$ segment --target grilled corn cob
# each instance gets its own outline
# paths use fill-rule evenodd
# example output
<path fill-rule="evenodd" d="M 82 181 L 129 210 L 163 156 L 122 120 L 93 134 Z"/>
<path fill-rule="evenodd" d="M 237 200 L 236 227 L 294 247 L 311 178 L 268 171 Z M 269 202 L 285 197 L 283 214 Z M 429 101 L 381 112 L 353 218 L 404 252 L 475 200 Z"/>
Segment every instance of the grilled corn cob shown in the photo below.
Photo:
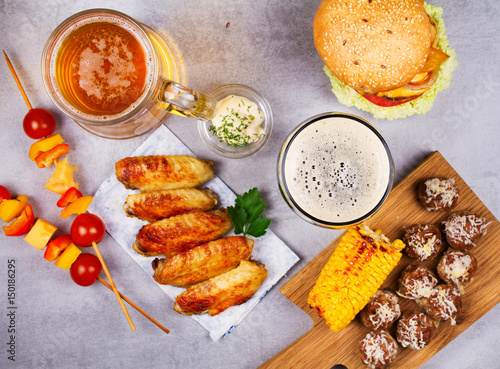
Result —
<path fill-rule="evenodd" d="M 362 224 L 349 229 L 344 235 L 336 249 L 323 269 L 314 287 L 310 292 L 308 302 L 311 307 L 318 309 L 318 315 L 325 318 L 327 325 L 335 331 L 344 328 L 369 301 L 401 258 L 401 251 L 406 245 L 398 239 L 391 243 L 380 231 L 374 232 Z"/>

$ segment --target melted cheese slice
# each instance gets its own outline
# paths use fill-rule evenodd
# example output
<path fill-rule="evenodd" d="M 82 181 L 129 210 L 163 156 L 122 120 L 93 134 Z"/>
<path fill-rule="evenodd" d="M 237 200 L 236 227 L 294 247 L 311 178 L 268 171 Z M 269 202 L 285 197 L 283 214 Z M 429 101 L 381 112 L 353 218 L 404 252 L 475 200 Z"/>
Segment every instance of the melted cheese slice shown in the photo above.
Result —
<path fill-rule="evenodd" d="M 403 86 L 399 88 L 392 90 L 384 92 L 379 92 L 375 95 L 382 97 L 394 98 L 407 97 L 420 95 L 429 90 L 430 88 L 431 87 L 420 89 L 409 89 Z"/>
<path fill-rule="evenodd" d="M 415 75 L 413 79 L 408 84 L 417 87 L 426 84 L 432 72 L 440 67 L 442 63 L 446 61 L 449 57 L 445 52 L 433 47 L 429 51 L 429 55 L 427 60 L 421 71 Z M 388 91 L 379 92 L 376 95 L 380 97 L 385 97 L 393 99 L 417 96 L 422 94 L 429 90 L 431 86 L 418 89 L 412 88 L 408 88 L 405 86 Z"/>

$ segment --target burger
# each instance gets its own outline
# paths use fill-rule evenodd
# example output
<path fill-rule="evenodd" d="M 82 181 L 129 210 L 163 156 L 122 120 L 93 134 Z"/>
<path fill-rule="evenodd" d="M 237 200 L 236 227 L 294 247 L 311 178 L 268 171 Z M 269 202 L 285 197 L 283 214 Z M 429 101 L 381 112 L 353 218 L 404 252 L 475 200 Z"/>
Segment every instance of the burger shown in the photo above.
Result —
<path fill-rule="evenodd" d="M 371 113 L 377 118 L 397 119 L 416 114 L 424 114 L 431 109 L 436 93 L 449 87 L 451 83 L 452 72 L 457 67 L 456 54 L 448 44 L 442 17 L 442 8 L 427 4 L 422 0 L 323 0 L 316 13 L 313 24 L 315 46 L 325 64 L 324 68 L 332 83 L 332 90 L 342 104 L 353 106 Z"/>

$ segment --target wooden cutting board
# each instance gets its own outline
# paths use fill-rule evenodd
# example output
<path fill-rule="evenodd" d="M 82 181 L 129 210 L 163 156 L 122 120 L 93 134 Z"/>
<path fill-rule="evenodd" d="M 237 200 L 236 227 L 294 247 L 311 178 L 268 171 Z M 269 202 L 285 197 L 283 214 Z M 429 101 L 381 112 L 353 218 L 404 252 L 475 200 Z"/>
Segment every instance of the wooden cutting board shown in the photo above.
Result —
<path fill-rule="evenodd" d="M 391 240 L 404 237 L 403 227 L 419 223 L 435 224 L 441 227 L 441 223 L 451 212 L 428 212 L 417 202 L 417 184 L 426 178 L 435 177 L 454 178 L 460 191 L 460 199 L 454 211 L 469 210 L 491 221 L 486 231 L 473 252 L 478 261 L 478 273 L 470 285 L 466 287 L 463 297 L 463 312 L 457 320 L 457 325 L 453 326 L 448 322 L 441 322 L 437 329 L 429 346 L 418 351 L 400 347 L 398 355 L 390 368 L 417 368 L 429 359 L 482 316 L 500 302 L 500 283 L 497 278 L 500 272 L 500 243 L 500 224 L 439 152 L 434 152 L 407 177 L 393 189 L 385 204 L 372 218 L 364 223 L 373 229 L 381 229 Z M 329 369 L 338 364 L 345 365 L 348 369 L 366 368 L 359 358 L 358 343 L 369 331 L 357 317 L 343 330 L 335 332 L 326 325 L 324 319 L 318 317 L 315 309 L 311 309 L 307 303 L 308 294 L 314 285 L 322 269 L 339 242 L 340 236 L 328 246 L 285 284 L 280 290 L 284 295 L 310 315 L 313 320 L 313 328 L 259 368 L 300 368 Z M 397 288 L 397 280 L 403 269 L 410 263 L 418 263 L 404 254 L 402 258 L 381 288 L 389 287 L 394 292 Z M 400 299 L 402 312 L 412 309 L 420 309 L 414 301 Z M 439 256 L 435 260 L 419 263 L 428 267 L 435 272 Z M 388 330 L 395 338 L 395 326 Z"/>

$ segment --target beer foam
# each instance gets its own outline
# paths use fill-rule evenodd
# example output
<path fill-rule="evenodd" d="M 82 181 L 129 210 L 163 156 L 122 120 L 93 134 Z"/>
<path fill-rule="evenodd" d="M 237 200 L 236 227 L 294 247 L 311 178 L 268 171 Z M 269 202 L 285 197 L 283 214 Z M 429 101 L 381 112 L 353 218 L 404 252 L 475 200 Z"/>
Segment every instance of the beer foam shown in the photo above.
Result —
<path fill-rule="evenodd" d="M 367 126 L 357 121 L 343 117 L 326 117 L 303 127 L 289 143 L 284 164 L 284 176 L 288 190 L 295 204 L 304 212 L 324 222 L 339 223 L 351 222 L 364 217 L 376 207 L 384 197 L 391 180 L 391 163 L 385 146 L 378 136 Z"/>
<path fill-rule="evenodd" d="M 131 82 L 122 76 L 134 75 L 135 71 L 135 67 L 131 61 L 133 55 L 125 48 L 125 53 L 126 60 L 117 56 L 120 50 L 111 50 L 115 53 L 106 58 L 100 54 L 95 52 L 90 48 L 86 48 L 81 54 L 81 61 L 78 69 L 81 77 L 80 82 L 80 87 L 89 95 L 94 96 L 101 101 L 104 98 L 102 88 L 95 81 L 96 78 L 106 81 L 106 84 L 115 90 L 120 91 L 130 86 Z M 105 72 L 102 67 L 105 63 L 106 59 L 110 61 L 111 66 L 110 70 Z M 118 94 L 116 92 L 106 98 L 116 98 Z M 97 44 L 97 46 L 100 50 L 105 47 Z M 106 42 L 101 39 L 101 43 Z"/>

